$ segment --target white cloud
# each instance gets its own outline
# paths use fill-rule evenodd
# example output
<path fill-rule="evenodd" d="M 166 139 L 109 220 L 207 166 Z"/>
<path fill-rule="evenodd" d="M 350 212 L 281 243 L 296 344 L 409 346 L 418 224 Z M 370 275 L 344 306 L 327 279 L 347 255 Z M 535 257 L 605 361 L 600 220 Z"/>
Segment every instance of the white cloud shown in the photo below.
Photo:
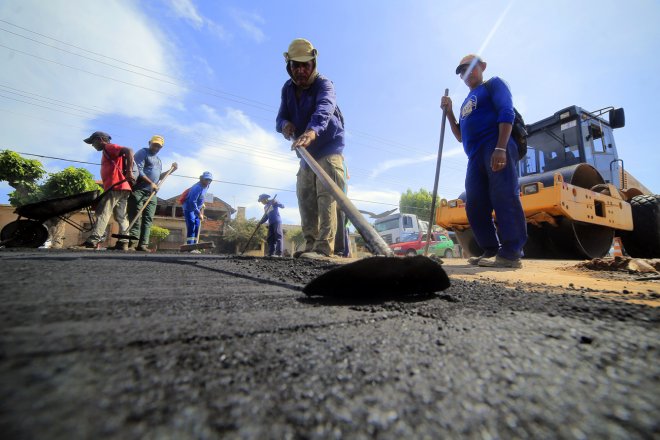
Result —
<path fill-rule="evenodd" d="M 206 27 L 210 33 L 223 40 L 228 40 L 231 36 L 223 26 L 201 15 L 191 0 L 169 0 L 168 3 L 172 11 L 177 17 L 186 21 L 199 30 Z"/>
<path fill-rule="evenodd" d="M 202 17 L 198 12 L 191 0 L 170 0 L 169 2 L 170 6 L 175 14 L 180 18 L 185 20 L 191 23 L 195 27 L 199 29 L 203 26 L 205 20 Z"/>
<path fill-rule="evenodd" d="M 186 170 L 185 175 L 198 176 L 205 170 L 211 171 L 216 179 L 232 182 L 248 183 L 257 187 L 232 185 L 214 182 L 210 191 L 230 204 L 247 207 L 247 217 L 260 217 L 263 212 L 261 205 L 256 204 L 256 198 L 262 191 L 273 195 L 279 191 L 264 187 L 290 189 L 277 195 L 279 199 L 286 198 L 286 209 L 281 212 L 287 222 L 298 220 L 298 215 L 291 212 L 298 209 L 290 203 L 295 200 L 295 194 L 290 192 L 295 189 L 296 174 L 298 169 L 298 161 L 286 142 L 280 139 L 277 134 L 264 129 L 239 110 L 227 109 L 225 113 L 221 114 L 211 107 L 201 106 L 202 116 L 198 122 L 190 124 L 175 124 L 171 128 L 192 142 L 185 154 L 172 154 L 171 158 L 179 163 L 179 167 Z M 167 192 L 180 192 L 193 183 L 189 180 L 178 179 L 168 186 Z M 163 156 L 164 163 L 168 163 L 169 157 Z"/>
<path fill-rule="evenodd" d="M 377 190 L 370 189 L 357 185 L 349 185 L 348 196 L 352 201 L 355 206 L 359 209 L 376 213 L 384 212 L 398 206 L 401 194 L 400 191 L 387 189 Z"/>
<path fill-rule="evenodd" d="M 3 44 L 21 51 L 91 72 L 92 74 L 62 66 L 0 47 L 0 83 L 34 99 L 5 92 L 1 94 L 15 99 L 0 98 L 0 109 L 4 110 L 0 123 L 0 145 L 34 153 L 84 158 L 91 157 L 93 151 L 80 142 L 92 131 L 99 129 L 92 124 L 95 119 L 108 114 L 143 120 L 162 112 L 184 92 L 184 88 L 155 81 L 144 76 L 120 70 L 12 35 L 3 35 Z M 162 36 L 130 1 L 98 2 L 59 0 L 44 2 L 37 0 L 15 0 L 0 3 L 0 16 L 10 22 L 28 29 L 34 29 L 56 38 L 113 58 L 142 66 L 153 71 L 168 72 L 176 71 Z M 91 56 L 87 53 L 17 29 L 17 32 L 50 44 Z M 98 32 L 98 16 L 112 24 L 112 32 Z M 110 77 L 137 85 L 136 87 L 110 80 L 99 75 Z M 95 57 L 102 61 L 128 67 L 107 58 Z M 162 94 L 151 92 L 140 87 L 158 89 Z M 62 103 L 74 103 L 75 110 Z"/>
<path fill-rule="evenodd" d="M 428 155 L 398 159 L 393 159 L 387 160 L 376 165 L 376 167 L 371 171 L 370 177 L 374 178 L 387 171 L 396 168 L 414 164 L 437 160 L 437 154 L 430 154 Z M 443 152 L 443 159 L 456 156 L 462 154 L 463 150 L 460 148 L 454 148 Z"/>
<path fill-rule="evenodd" d="M 232 13 L 233 18 L 240 28 L 244 30 L 255 42 L 260 43 L 265 40 L 265 34 L 259 26 L 265 24 L 265 20 L 258 14 L 234 9 Z"/>

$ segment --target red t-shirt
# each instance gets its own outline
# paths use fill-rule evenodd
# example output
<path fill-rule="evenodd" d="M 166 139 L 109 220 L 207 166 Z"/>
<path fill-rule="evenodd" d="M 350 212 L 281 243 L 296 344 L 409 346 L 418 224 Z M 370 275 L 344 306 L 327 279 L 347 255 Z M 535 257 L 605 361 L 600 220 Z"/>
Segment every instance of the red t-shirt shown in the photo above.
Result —
<path fill-rule="evenodd" d="M 106 144 L 102 153 L 101 172 L 101 177 L 103 182 L 104 190 L 108 190 L 113 185 L 125 179 L 124 175 L 122 174 L 123 164 L 123 158 L 120 154 L 123 147 L 115 144 L 108 143 Z M 113 190 L 132 190 L 128 182 L 123 182 L 123 183 L 114 187 Z"/>

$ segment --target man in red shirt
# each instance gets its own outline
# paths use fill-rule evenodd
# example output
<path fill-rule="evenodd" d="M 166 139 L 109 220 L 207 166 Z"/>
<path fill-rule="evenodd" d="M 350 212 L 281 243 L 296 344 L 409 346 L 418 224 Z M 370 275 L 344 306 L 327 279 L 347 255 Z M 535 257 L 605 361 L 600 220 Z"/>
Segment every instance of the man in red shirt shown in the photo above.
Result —
<path fill-rule="evenodd" d="M 110 143 L 111 136 L 106 133 L 98 131 L 83 141 L 93 146 L 97 151 L 102 152 L 101 171 L 101 176 L 105 193 L 100 200 L 96 210 L 97 220 L 89 238 L 80 246 L 86 248 L 97 248 L 98 243 L 102 241 L 112 214 L 120 227 L 119 234 L 127 236 L 129 223 L 126 212 L 128 198 L 131 193 L 131 185 L 136 181 L 131 173 L 125 177 L 123 172 L 124 166 L 123 160 L 128 160 L 126 169 L 133 170 L 134 166 L 133 151 L 129 148 Z M 120 250 L 128 250 L 128 240 L 119 239 L 113 249 Z"/>

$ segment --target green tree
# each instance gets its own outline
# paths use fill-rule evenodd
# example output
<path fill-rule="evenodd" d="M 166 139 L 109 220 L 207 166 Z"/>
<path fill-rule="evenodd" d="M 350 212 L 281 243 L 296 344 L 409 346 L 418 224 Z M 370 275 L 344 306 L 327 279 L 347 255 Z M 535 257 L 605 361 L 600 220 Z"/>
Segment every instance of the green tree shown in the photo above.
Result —
<path fill-rule="evenodd" d="M 0 181 L 6 181 L 16 190 L 9 194 L 9 201 L 14 207 L 47 199 L 62 197 L 78 194 L 83 192 L 102 189 L 95 181 L 93 176 L 87 169 L 70 167 L 55 173 L 48 173 L 47 179 L 42 183 L 37 182 L 47 174 L 39 160 L 26 159 L 14 152 L 8 150 L 0 151 Z M 62 246 L 65 222 L 58 218 L 52 218 L 45 223 L 49 230 L 52 246 L 56 248 Z M 72 213 L 65 216 L 69 217 Z"/>
<path fill-rule="evenodd" d="M 430 219 L 432 198 L 431 192 L 422 188 L 418 191 L 414 192 L 409 188 L 405 193 L 402 193 L 399 204 L 399 208 L 401 213 L 415 214 L 420 220 L 427 221 Z M 437 207 L 440 199 L 436 198 L 436 205 Z"/>
<path fill-rule="evenodd" d="M 40 161 L 32 159 L 25 159 L 17 153 L 9 150 L 4 150 L 0 152 L 0 181 L 5 181 L 16 190 L 9 194 L 9 201 L 14 206 L 20 206 L 31 201 L 38 200 L 39 192 L 37 181 L 43 177 L 46 173 Z"/>
<path fill-rule="evenodd" d="M 160 243 L 168 237 L 170 233 L 168 229 L 153 225 L 151 228 L 151 231 L 150 235 L 152 240 L 155 244 L 155 249 L 158 250 Z"/>
<path fill-rule="evenodd" d="M 231 243 L 233 243 L 237 251 L 242 251 L 251 236 L 254 232 L 259 222 L 259 219 L 252 218 L 248 220 L 238 219 L 230 220 L 224 236 L 225 240 Z M 251 249 L 255 249 L 265 241 L 267 233 L 267 227 L 262 225 L 258 229 L 253 238 L 250 247 Z"/>
<path fill-rule="evenodd" d="M 305 244 L 305 240 L 302 228 L 297 227 L 291 229 L 286 232 L 287 237 L 293 242 L 294 246 L 294 251 L 297 251 L 301 245 Z"/>
<path fill-rule="evenodd" d="M 88 170 L 81 168 L 69 167 L 59 172 L 53 173 L 49 173 L 49 176 L 41 186 L 41 194 L 44 199 L 49 198 L 63 197 L 78 194 L 85 192 L 97 190 L 102 190 L 102 187 L 96 183 L 93 175 Z"/>

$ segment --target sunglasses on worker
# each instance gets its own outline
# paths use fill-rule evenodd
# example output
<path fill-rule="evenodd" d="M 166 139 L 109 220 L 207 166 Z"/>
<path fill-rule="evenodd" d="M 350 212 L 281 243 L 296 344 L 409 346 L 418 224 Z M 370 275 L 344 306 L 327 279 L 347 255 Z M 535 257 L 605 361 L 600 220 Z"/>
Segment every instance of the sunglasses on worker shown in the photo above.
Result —
<path fill-rule="evenodd" d="M 479 64 L 480 60 L 475 61 L 477 62 L 474 61 L 470 63 L 462 64 L 458 69 L 458 75 L 462 77 L 464 76 L 472 64 L 472 70 Z"/>

